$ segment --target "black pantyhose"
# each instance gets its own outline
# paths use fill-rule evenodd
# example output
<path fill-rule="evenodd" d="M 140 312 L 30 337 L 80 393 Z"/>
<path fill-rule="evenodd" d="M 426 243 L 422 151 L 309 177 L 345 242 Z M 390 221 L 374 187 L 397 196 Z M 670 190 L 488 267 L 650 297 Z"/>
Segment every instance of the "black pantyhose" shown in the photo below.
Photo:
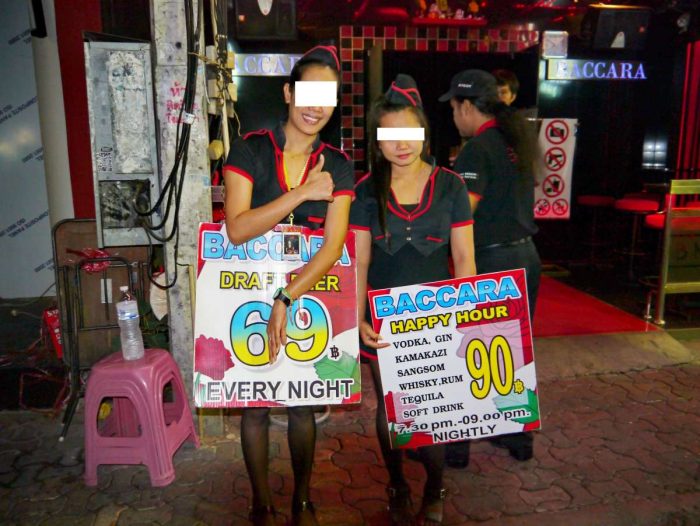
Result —
<path fill-rule="evenodd" d="M 389 432 L 386 417 L 386 411 L 383 399 L 383 393 L 379 369 L 378 361 L 373 359 L 370 363 L 377 399 L 376 428 L 381 450 L 390 478 L 390 485 L 396 489 L 407 485 L 403 474 L 402 465 L 403 452 L 398 449 L 391 449 Z M 445 445 L 423 447 L 418 449 L 420 457 L 426 471 L 427 477 L 425 488 L 442 488 L 442 481 L 445 453 Z"/>
<path fill-rule="evenodd" d="M 243 411 L 241 426 L 241 440 L 244 458 L 253 493 L 253 507 L 272 505 L 270 491 L 268 483 L 269 445 L 269 408 L 248 408 Z"/>
<path fill-rule="evenodd" d="M 385 405 L 383 399 L 383 392 L 379 370 L 379 365 L 377 360 L 371 360 L 370 365 L 377 399 L 376 422 L 376 431 L 384 461 L 390 477 L 390 486 L 396 489 L 407 486 L 404 476 L 402 467 L 403 461 L 403 454 L 401 450 L 391 448 L 391 442 L 387 422 Z"/>
<path fill-rule="evenodd" d="M 291 455 L 295 486 L 293 498 L 293 502 L 299 503 L 310 500 L 309 493 L 310 480 L 314 456 L 316 436 L 316 427 L 313 407 L 306 406 L 288 408 L 288 443 Z"/>
<path fill-rule="evenodd" d="M 445 459 L 445 444 L 431 446 L 418 448 L 421 460 L 425 468 L 427 477 L 424 487 L 424 495 L 430 495 L 431 491 L 439 490 L 442 486 L 443 471 Z"/>
<path fill-rule="evenodd" d="M 244 458 L 253 491 L 253 507 L 272 505 L 271 493 L 268 482 L 269 448 L 269 408 L 248 408 L 243 411 L 241 427 L 241 439 Z M 309 486 L 314 454 L 316 430 L 313 407 L 288 407 L 288 442 L 291 454 L 295 485 L 293 502 L 309 501 Z"/>

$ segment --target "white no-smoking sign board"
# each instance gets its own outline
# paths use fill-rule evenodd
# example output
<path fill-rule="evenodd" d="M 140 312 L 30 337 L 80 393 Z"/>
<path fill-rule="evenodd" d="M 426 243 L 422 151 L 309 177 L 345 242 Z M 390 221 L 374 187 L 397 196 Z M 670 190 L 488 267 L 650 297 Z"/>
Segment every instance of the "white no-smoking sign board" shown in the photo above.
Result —
<path fill-rule="evenodd" d="M 540 162 L 542 167 L 541 171 L 544 175 L 538 183 L 535 192 L 535 218 L 540 219 L 568 219 L 570 215 L 570 205 L 573 159 L 576 139 L 575 134 L 578 119 L 542 119 L 538 141 L 541 154 Z"/>

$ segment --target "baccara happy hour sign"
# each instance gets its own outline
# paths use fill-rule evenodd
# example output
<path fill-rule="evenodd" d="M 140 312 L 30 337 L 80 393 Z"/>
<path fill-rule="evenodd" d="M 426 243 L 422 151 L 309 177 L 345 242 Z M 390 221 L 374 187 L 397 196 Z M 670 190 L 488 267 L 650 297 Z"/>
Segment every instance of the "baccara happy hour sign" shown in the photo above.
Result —
<path fill-rule="evenodd" d="M 538 429 L 540 425 L 538 397 L 524 270 L 517 270 L 369 292 L 370 308 L 375 329 L 390 346 L 379 350 L 378 355 L 389 429 L 394 447 L 415 447 Z"/>

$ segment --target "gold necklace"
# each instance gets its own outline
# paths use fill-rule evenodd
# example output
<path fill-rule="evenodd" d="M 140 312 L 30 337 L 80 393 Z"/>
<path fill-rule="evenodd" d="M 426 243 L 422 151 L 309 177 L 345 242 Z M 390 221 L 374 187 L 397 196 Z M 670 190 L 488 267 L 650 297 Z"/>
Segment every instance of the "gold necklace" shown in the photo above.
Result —
<path fill-rule="evenodd" d="M 284 169 L 285 173 L 285 181 L 289 190 L 297 187 L 300 183 L 305 173 L 309 163 L 310 159 L 310 155 L 308 155 L 293 185 L 289 181 L 286 165 Z"/>
<path fill-rule="evenodd" d="M 287 186 L 288 190 L 298 187 L 308 167 L 310 160 L 311 155 L 309 154 L 306 159 L 298 176 L 293 186 L 290 183 L 287 172 L 286 165 L 283 164 L 284 172 L 285 182 Z M 290 226 L 293 226 L 294 215 L 293 210 L 288 216 Z"/>

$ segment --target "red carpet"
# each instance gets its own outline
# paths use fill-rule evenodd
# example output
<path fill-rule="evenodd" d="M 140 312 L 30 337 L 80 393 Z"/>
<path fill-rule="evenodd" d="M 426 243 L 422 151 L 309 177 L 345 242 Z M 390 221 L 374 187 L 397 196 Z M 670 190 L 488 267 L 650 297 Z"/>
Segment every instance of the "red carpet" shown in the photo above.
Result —
<path fill-rule="evenodd" d="M 538 297 L 534 325 L 534 336 L 539 337 L 628 332 L 644 332 L 658 330 L 656 326 L 647 322 L 598 299 L 562 283 L 550 277 L 542 276 Z"/>

